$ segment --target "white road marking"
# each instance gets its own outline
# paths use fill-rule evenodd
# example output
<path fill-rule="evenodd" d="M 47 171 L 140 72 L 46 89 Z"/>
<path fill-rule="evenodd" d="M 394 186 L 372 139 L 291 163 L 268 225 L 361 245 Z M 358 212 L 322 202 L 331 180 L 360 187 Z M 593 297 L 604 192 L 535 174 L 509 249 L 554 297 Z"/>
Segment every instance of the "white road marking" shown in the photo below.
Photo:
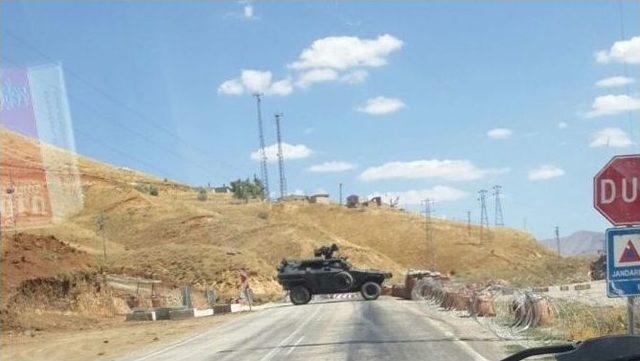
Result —
<path fill-rule="evenodd" d="M 281 347 L 297 334 L 300 331 L 315 317 L 323 306 L 324 305 L 319 305 L 310 317 L 309 317 L 303 322 L 287 337 L 280 342 L 277 347 L 274 348 L 262 358 L 261 357 L 260 361 L 264 361 L 271 360 L 281 349 Z"/>
<path fill-rule="evenodd" d="M 436 322 L 429 318 L 425 318 L 425 321 L 433 327 L 441 332 L 447 337 L 451 338 L 454 343 L 455 343 L 470 356 L 471 356 L 474 361 L 490 361 L 487 359 L 470 346 L 464 341 L 461 340 L 451 332 L 445 329 Z M 395 301 L 402 306 L 413 313 L 422 316 L 424 315 L 419 311 L 415 310 L 401 302 Z"/>
<path fill-rule="evenodd" d="M 286 355 L 288 355 L 294 351 L 295 349 L 299 344 L 305 337 L 303 334 L 296 342 L 286 353 Z"/>

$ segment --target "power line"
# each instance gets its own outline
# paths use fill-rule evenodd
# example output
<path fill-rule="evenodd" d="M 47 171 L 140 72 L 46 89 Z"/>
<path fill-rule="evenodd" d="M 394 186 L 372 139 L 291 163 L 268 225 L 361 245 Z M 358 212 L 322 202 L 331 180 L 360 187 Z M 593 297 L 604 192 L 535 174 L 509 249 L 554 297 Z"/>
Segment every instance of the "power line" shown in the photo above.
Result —
<path fill-rule="evenodd" d="M 65 67 L 65 73 L 82 83 L 89 88 L 106 99 L 139 118 L 154 126 L 154 129 L 159 129 L 178 142 L 197 152 L 201 153 L 207 160 L 212 160 L 208 152 L 198 147 L 191 142 L 184 139 L 164 126 L 152 120 L 147 116 L 138 110 L 114 97 L 79 74 L 69 67 Z M 37 47 L 16 35 L 11 31 L 5 28 L 1 29 L 15 40 L 47 61 L 54 63 L 59 63 Z M 217 161 L 233 169 L 234 166 L 219 160 Z"/>
<path fill-rule="evenodd" d="M 158 168 L 155 165 L 121 150 L 117 149 L 102 141 L 89 135 L 83 131 L 79 129 L 75 129 L 75 131 L 81 134 L 86 138 L 118 154 L 123 157 L 134 161 L 144 165 L 166 177 L 171 177 L 168 172 Z"/>
<path fill-rule="evenodd" d="M 261 98 L 262 94 L 258 93 L 255 93 L 254 96 L 256 98 L 257 108 L 258 133 L 259 135 L 260 157 L 260 166 L 261 178 L 265 191 L 265 197 L 268 201 L 270 199 L 270 195 L 268 175 L 267 161 L 267 157 L 265 149 L 265 140 L 264 136 L 261 109 Z"/>
<path fill-rule="evenodd" d="M 67 94 L 68 98 L 73 100 L 75 105 L 80 105 L 90 112 L 92 115 L 107 121 L 108 122 L 117 124 L 122 129 L 141 138 L 143 140 L 179 160 L 183 162 L 190 162 L 197 166 L 196 169 L 202 171 L 209 167 L 202 163 L 182 157 L 161 143 L 159 143 L 139 131 L 129 127 L 122 122 L 114 118 L 107 118 L 99 115 L 98 110 L 94 107 L 74 96 Z M 128 154 L 114 148 L 94 138 L 87 135 L 89 133 L 81 131 L 76 127 L 73 127 L 74 132 L 84 134 L 84 137 L 88 138 L 94 142 L 99 143 L 126 158 L 132 160 L 148 165 L 150 168 L 158 170 L 156 167 L 137 158 L 133 158 Z M 4 55 L 0 55 L 0 59 L 9 63 L 16 67 L 21 67 L 17 63 Z M 165 171 L 161 171 L 162 175 L 169 176 L 169 174 Z M 215 170 L 209 168 L 208 171 L 215 174 Z M 204 175 L 209 175 L 209 173 L 201 173 Z"/>
<path fill-rule="evenodd" d="M 285 197 L 287 193 L 286 181 L 284 167 L 284 158 L 282 146 L 282 142 L 280 121 L 283 116 L 282 112 L 275 114 L 276 131 L 277 137 L 278 155 L 279 171 L 280 193 L 281 198 Z"/>
<path fill-rule="evenodd" d="M 503 214 L 501 202 L 501 193 L 502 187 L 499 185 L 495 185 L 494 187 L 493 185 L 494 207 L 494 225 L 499 227 L 504 226 Z"/>

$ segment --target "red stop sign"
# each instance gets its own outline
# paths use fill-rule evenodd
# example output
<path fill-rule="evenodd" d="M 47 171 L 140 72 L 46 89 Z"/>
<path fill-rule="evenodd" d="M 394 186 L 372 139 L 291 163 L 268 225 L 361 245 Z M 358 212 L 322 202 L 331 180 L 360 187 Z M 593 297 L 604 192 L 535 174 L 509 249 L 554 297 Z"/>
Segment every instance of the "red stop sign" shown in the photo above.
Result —
<path fill-rule="evenodd" d="M 594 177 L 594 207 L 612 223 L 617 226 L 624 225 L 633 225 L 640 224 L 640 155 L 622 155 L 613 157 Z"/>

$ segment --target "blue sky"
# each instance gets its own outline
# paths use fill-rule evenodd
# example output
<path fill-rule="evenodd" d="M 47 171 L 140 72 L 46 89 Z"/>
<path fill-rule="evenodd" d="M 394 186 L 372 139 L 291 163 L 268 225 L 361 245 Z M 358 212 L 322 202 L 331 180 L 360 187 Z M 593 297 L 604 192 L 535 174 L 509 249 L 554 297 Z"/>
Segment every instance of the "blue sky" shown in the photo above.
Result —
<path fill-rule="evenodd" d="M 0 55 L 3 66 L 29 66 L 55 61 L 64 67 L 78 152 L 105 161 L 198 185 L 228 183 L 231 179 L 259 174 L 259 163 L 249 155 L 257 149 L 256 111 L 252 91 L 262 91 L 267 145 L 275 143 L 274 112 L 283 112 L 283 135 L 287 148 L 286 171 L 289 191 L 315 192 L 323 189 L 336 198 L 339 181 L 344 183 L 345 194 L 400 196 L 400 204 L 417 211 L 419 198 L 434 197 L 436 215 L 465 220 L 468 209 L 477 223 L 479 216 L 477 191 L 500 183 L 504 191 L 503 206 L 506 225 L 522 229 L 525 217 L 528 229 L 541 238 L 550 237 L 556 224 L 564 235 L 579 229 L 604 230 L 608 223 L 591 208 L 592 177 L 612 155 L 640 152 L 640 1 L 622 2 L 623 35 L 619 2 L 460 2 L 354 3 L 196 2 L 75 2 L 2 2 Z M 277 162 L 269 166 L 272 191 L 277 189 Z M 489 203 L 489 217 L 492 222 L 493 206 Z"/>

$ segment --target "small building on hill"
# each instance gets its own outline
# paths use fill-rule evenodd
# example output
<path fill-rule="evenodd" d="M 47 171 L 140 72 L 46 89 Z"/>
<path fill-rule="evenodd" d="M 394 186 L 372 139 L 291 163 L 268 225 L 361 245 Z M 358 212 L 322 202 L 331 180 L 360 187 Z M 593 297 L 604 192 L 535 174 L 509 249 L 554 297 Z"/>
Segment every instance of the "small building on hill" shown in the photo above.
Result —
<path fill-rule="evenodd" d="M 351 195 L 346 198 L 346 206 L 350 208 L 354 208 L 358 206 L 359 204 L 359 197 L 356 195 Z"/>
<path fill-rule="evenodd" d="M 329 198 L 329 194 L 315 194 L 309 197 L 309 201 L 310 203 L 329 204 L 330 202 Z"/>
<path fill-rule="evenodd" d="M 382 206 L 382 199 L 380 196 L 376 196 L 370 199 L 370 205 L 379 207 Z"/>

